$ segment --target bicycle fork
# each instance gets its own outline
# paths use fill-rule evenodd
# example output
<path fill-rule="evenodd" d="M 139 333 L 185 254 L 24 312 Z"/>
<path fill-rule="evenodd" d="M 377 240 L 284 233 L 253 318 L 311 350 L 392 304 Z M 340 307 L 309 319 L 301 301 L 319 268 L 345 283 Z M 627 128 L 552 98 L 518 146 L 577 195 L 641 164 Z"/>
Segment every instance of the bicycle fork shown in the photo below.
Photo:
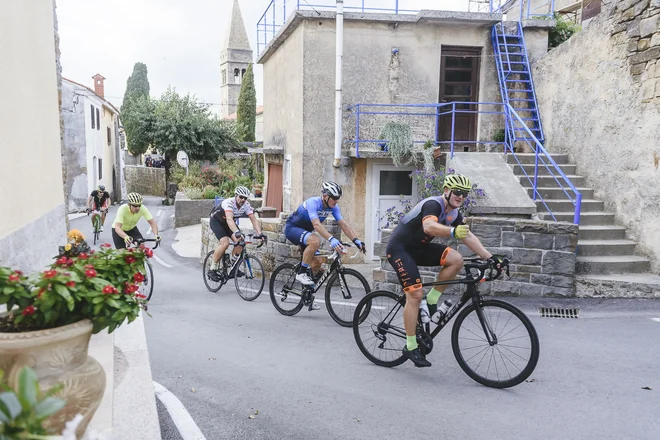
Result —
<path fill-rule="evenodd" d="M 497 344 L 497 337 L 491 328 L 490 323 L 486 317 L 481 306 L 478 302 L 475 302 L 475 308 L 480 322 L 488 342 L 491 347 Z"/>

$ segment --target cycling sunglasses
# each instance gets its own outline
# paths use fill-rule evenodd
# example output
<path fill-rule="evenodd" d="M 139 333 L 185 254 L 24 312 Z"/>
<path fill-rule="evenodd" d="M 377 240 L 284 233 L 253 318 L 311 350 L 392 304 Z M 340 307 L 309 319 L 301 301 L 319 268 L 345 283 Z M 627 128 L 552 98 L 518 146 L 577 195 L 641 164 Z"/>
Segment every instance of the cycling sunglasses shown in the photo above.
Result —
<path fill-rule="evenodd" d="M 140 208 L 141 206 L 142 205 L 129 204 L 130 207 Z"/>
<path fill-rule="evenodd" d="M 452 189 L 452 192 L 455 196 L 460 197 L 467 197 L 469 193 L 469 191 Z"/>
<path fill-rule="evenodd" d="M 247 197 L 245 196 L 239 196 L 237 197 L 241 200 L 247 200 Z"/>

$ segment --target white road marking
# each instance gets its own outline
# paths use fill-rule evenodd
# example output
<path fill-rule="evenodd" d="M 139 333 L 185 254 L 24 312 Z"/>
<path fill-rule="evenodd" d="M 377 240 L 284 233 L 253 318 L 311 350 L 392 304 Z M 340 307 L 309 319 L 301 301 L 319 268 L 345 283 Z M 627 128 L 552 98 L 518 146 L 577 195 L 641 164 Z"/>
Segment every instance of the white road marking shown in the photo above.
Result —
<path fill-rule="evenodd" d="M 653 321 L 660 322 L 660 318 L 651 318 Z"/>
<path fill-rule="evenodd" d="M 162 210 L 159 209 L 156 215 L 157 217 L 161 215 L 162 211 Z"/>
<path fill-rule="evenodd" d="M 178 430 L 183 440 L 206 440 L 200 429 L 190 415 L 178 398 L 163 386 L 154 381 L 153 384 L 156 395 L 167 410 Z"/>
<path fill-rule="evenodd" d="M 173 214 L 172 213 L 171 218 L 174 218 L 175 216 L 175 214 Z"/>
<path fill-rule="evenodd" d="M 173 266 L 167 263 L 157 256 L 155 255 L 154 254 L 153 258 L 155 261 L 164 266 L 168 268 L 174 267 Z"/>

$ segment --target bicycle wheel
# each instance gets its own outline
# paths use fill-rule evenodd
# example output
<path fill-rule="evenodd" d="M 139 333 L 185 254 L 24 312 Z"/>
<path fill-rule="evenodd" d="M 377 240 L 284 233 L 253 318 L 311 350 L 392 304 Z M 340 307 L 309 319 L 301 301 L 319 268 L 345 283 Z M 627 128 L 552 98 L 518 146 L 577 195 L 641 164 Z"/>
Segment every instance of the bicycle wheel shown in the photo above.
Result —
<path fill-rule="evenodd" d="M 335 272 L 329 279 L 325 294 L 325 301 L 328 312 L 334 321 L 340 325 L 346 327 L 351 327 L 353 322 L 353 316 L 358 303 L 363 298 L 371 291 L 370 287 L 364 276 L 356 270 L 347 268 L 342 268 L 342 272 Z M 366 308 L 364 316 L 370 312 Z"/>
<path fill-rule="evenodd" d="M 211 292 L 217 292 L 223 285 L 222 281 L 215 281 L 210 278 L 209 273 L 213 260 L 212 258 L 214 251 L 210 251 L 205 258 L 202 269 L 203 273 L 203 277 L 204 283 L 207 289 Z"/>
<path fill-rule="evenodd" d="M 154 286 L 154 281 L 153 270 L 151 264 L 145 258 L 145 279 L 143 282 L 142 294 L 146 296 L 146 301 L 149 301 L 152 295 Z"/>
<path fill-rule="evenodd" d="M 303 307 L 302 296 L 302 291 L 303 287 L 301 283 L 296 280 L 296 271 L 295 266 L 289 263 L 284 263 L 275 269 L 270 278 L 269 288 L 271 300 L 277 311 L 286 316 L 292 316 L 299 312 Z"/>
<path fill-rule="evenodd" d="M 504 301 L 493 299 L 481 301 L 479 311 L 473 303 L 458 314 L 452 330 L 452 348 L 457 361 L 466 374 L 476 381 L 486 386 L 497 388 L 505 388 L 517 385 L 527 379 L 534 369 L 538 361 L 540 346 L 537 334 L 533 325 L 527 316 L 518 308 Z M 483 327 L 489 328 L 495 339 L 493 344 L 489 343 Z"/>
<path fill-rule="evenodd" d="M 353 331 L 356 342 L 360 350 L 370 361 L 380 366 L 393 367 L 403 363 L 407 360 L 402 351 L 406 344 L 406 334 L 403 322 L 403 306 L 405 299 L 392 292 L 383 290 L 377 290 L 371 292 L 358 303 L 353 317 Z"/>
<path fill-rule="evenodd" d="M 96 216 L 93 222 L 93 229 L 94 227 L 93 236 L 93 243 L 95 246 L 98 240 L 99 242 L 100 234 L 100 220 L 99 216 Z"/>
<path fill-rule="evenodd" d="M 257 257 L 246 253 L 239 263 L 238 261 L 235 279 L 235 287 L 240 297 L 247 301 L 252 301 L 259 297 L 262 292 L 265 282 L 265 278 L 262 263 Z M 243 272 L 244 276 L 238 276 L 240 272 Z"/>

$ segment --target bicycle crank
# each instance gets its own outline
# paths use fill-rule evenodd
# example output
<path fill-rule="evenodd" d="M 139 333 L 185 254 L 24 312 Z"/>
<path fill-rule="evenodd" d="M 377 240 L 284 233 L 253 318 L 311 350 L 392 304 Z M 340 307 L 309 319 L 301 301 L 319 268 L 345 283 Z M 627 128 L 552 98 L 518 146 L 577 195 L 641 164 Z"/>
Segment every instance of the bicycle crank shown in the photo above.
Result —
<path fill-rule="evenodd" d="M 420 351 L 424 356 L 430 354 L 433 348 L 433 340 L 429 334 L 422 328 L 418 326 L 417 333 L 417 340 Z"/>

